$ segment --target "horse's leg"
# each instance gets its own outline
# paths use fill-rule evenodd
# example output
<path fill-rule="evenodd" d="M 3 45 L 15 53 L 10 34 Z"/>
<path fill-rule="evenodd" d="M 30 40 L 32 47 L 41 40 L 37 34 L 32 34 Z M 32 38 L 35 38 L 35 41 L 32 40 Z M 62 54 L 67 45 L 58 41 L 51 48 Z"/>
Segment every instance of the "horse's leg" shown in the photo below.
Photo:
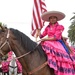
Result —
<path fill-rule="evenodd" d="M 4 75 L 1 73 L 3 73 L 1 67 L 0 68 L 0 75 Z"/>
<path fill-rule="evenodd" d="M 6 75 L 4 72 L 3 75 Z"/>
<path fill-rule="evenodd" d="M 16 74 L 18 75 L 22 75 L 22 73 L 18 73 L 20 74 Z"/>
<path fill-rule="evenodd" d="M 11 72 L 9 68 L 9 73 L 8 71 L 9 75 L 11 75 Z"/>
<path fill-rule="evenodd" d="M 17 66 L 14 70 L 14 75 L 18 75 L 17 72 Z"/>
<path fill-rule="evenodd" d="M 8 71 L 9 75 L 12 75 L 13 70 L 14 69 L 9 66 L 9 73 Z"/>
<path fill-rule="evenodd" d="M 3 71 L 0 75 L 4 75 Z"/>
<path fill-rule="evenodd" d="M 0 75 L 2 75 L 2 72 L 0 72 Z"/>
<path fill-rule="evenodd" d="M 9 75 L 9 72 L 7 72 L 6 75 Z"/>
<path fill-rule="evenodd" d="M 2 72 L 2 75 L 4 75 L 4 72 Z"/>

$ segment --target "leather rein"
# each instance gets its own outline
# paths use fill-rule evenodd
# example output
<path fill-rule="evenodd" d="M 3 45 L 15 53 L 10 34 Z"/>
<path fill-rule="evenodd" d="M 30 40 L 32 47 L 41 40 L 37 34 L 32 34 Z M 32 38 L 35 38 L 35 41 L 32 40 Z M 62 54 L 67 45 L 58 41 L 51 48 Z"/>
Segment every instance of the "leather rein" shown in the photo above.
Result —
<path fill-rule="evenodd" d="M 3 51 L 2 53 L 2 48 L 7 44 L 9 46 L 10 50 L 12 50 L 8 40 L 10 35 L 9 33 L 10 31 L 8 28 L 8 30 L 5 42 L 0 46 L 0 52 L 4 57 Z M 45 62 L 41 65 L 29 72 L 26 72 L 27 75 L 31 75 L 36 72 L 45 67 L 48 63 L 47 61 Z M 31 51 L 28 52 L 18 57 L 15 57 L 15 59 L 18 59 L 23 57 L 31 53 Z M 37 44 L 35 48 L 36 49 L 39 44 Z"/>

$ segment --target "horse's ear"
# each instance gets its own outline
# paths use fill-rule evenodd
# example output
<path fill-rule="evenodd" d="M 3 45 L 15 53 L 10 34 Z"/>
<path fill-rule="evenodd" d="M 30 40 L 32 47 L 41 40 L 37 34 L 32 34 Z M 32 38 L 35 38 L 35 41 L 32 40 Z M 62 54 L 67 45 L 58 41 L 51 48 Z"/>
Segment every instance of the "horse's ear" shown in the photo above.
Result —
<path fill-rule="evenodd" d="M 2 25 L 1 21 L 0 23 L 0 30 L 5 31 L 6 27 Z"/>

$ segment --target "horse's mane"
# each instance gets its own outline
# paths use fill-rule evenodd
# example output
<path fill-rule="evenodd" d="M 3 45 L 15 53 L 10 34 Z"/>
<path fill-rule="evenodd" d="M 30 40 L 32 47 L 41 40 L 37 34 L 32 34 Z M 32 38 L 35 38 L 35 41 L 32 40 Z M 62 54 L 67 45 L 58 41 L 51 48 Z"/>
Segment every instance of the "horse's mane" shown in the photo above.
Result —
<path fill-rule="evenodd" d="M 10 29 L 13 33 L 14 35 L 20 43 L 22 47 L 26 49 L 27 53 L 28 51 L 32 51 L 36 50 L 37 49 L 41 54 L 42 55 L 44 55 L 44 53 L 40 44 L 39 45 L 38 47 L 36 43 L 37 42 L 32 41 L 30 38 L 20 31 L 16 29 L 10 28 Z M 36 48 L 36 49 L 35 49 L 35 48 Z"/>

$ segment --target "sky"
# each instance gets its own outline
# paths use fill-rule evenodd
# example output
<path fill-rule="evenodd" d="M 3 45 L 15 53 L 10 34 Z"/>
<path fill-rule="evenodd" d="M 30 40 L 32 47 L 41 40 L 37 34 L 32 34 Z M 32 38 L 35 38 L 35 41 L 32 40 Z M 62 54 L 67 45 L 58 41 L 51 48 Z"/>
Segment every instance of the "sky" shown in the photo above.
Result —
<path fill-rule="evenodd" d="M 7 25 L 8 28 L 12 28 L 17 29 L 25 34 L 33 40 L 35 39 L 35 38 L 31 36 L 31 25 L 32 17 L 33 3 L 34 0 L 0 0 L 0 22 L 1 22 Z M 68 37 L 68 32 L 67 34 L 68 28 L 71 24 L 70 18 L 75 15 L 72 13 L 75 12 L 75 0 L 45 0 L 46 6 L 47 6 L 47 10 L 50 11 L 54 10 L 63 12 L 63 14 L 64 12 L 66 16 L 63 20 L 59 21 L 59 25 L 60 24 L 64 25 L 65 29 L 63 33 L 63 36 Z"/>

